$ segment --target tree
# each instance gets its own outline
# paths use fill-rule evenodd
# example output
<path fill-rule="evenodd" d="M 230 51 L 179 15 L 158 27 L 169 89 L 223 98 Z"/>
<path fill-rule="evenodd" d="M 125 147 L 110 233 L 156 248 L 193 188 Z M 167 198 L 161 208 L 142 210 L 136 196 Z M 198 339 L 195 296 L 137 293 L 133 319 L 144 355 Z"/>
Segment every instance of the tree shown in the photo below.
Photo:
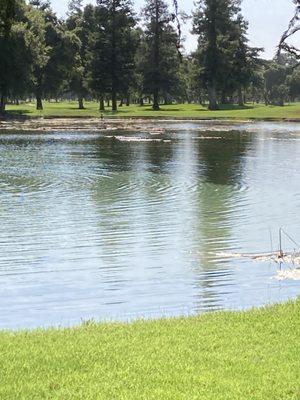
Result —
<path fill-rule="evenodd" d="M 286 83 L 288 88 L 289 94 L 290 97 L 292 101 L 295 101 L 295 99 L 300 98 L 300 70 L 298 69 L 294 69 L 296 70 L 293 70 L 292 74 L 287 77 Z"/>
<path fill-rule="evenodd" d="M 73 68 L 70 74 L 70 80 L 69 84 L 70 88 L 77 96 L 79 109 L 84 109 L 84 97 L 87 93 L 87 90 L 85 86 L 85 82 L 87 73 L 87 69 L 86 54 L 88 46 L 88 38 L 90 33 L 89 26 L 86 22 L 85 15 L 86 15 L 83 9 L 82 0 L 71 0 L 69 3 L 69 9 L 68 16 L 66 23 L 67 30 L 75 35 L 78 40 L 78 45 L 73 56 L 74 63 Z"/>
<path fill-rule="evenodd" d="M 43 8 L 42 10 L 40 3 L 38 5 L 34 1 L 27 15 L 28 19 L 28 28 L 31 35 L 32 41 L 32 51 L 33 55 L 32 72 L 32 80 L 33 88 L 36 98 L 36 107 L 38 111 L 43 109 L 42 97 L 43 99 L 43 90 L 45 70 L 46 66 L 50 59 L 50 48 L 46 41 L 46 21 Z"/>
<path fill-rule="evenodd" d="M 286 67 L 278 64 L 278 63 L 273 62 L 265 72 L 265 84 L 266 100 L 266 104 L 272 103 L 271 104 L 283 106 L 284 105 L 284 101 L 288 94 L 288 88 L 286 84 L 286 80 L 288 72 Z"/>
<path fill-rule="evenodd" d="M 42 98 L 46 96 L 50 97 L 53 96 L 57 97 L 59 93 L 63 90 L 63 86 L 70 76 L 75 61 L 74 54 L 79 46 L 79 42 L 75 34 L 67 31 L 64 23 L 57 18 L 50 7 L 50 2 L 47 0 L 31 0 L 31 12 L 29 16 L 29 28 L 32 33 L 32 48 L 34 52 L 32 74 L 32 79 L 34 90 L 36 96 L 37 110 L 43 110 Z"/>
<path fill-rule="evenodd" d="M 131 0 L 97 0 L 95 12 L 95 25 L 96 29 L 92 32 L 90 39 L 90 47 L 88 52 L 90 70 L 89 79 L 89 85 L 94 92 L 98 91 L 101 100 L 105 93 L 109 93 L 112 100 L 112 111 L 117 111 L 117 95 L 124 92 L 124 84 L 129 80 L 134 68 L 135 47 L 134 42 L 134 28 L 136 23 L 133 11 Z"/>
<path fill-rule="evenodd" d="M 24 17 L 27 7 L 24 1 L 20 0 L 14 1 L 10 1 L 0 0 L 0 55 L 0 95 L 1 99 L 0 104 L 0 113 L 4 115 L 7 96 L 15 96 L 23 94 L 29 86 L 30 67 L 31 57 L 30 59 L 29 42 L 27 36 L 27 26 L 24 21 Z"/>
<path fill-rule="evenodd" d="M 107 40 L 106 21 L 106 9 L 103 7 L 95 7 L 88 5 L 84 10 L 85 18 L 90 21 L 90 29 L 87 50 L 86 54 L 87 68 L 88 69 L 86 82 L 90 91 L 100 102 L 99 111 L 105 111 L 104 101 L 105 95 L 110 91 L 110 87 L 109 83 L 110 79 L 110 72 L 109 68 L 110 62 L 110 54 L 109 41 Z"/>
<path fill-rule="evenodd" d="M 5 99 L 7 95 L 7 85 L 6 81 L 7 75 L 9 71 L 9 52 L 11 31 L 15 16 L 15 12 L 16 2 L 13 0 L 0 0 L 0 55 L 1 53 L 0 63 L 0 114 L 3 114 L 5 110 Z"/>
<path fill-rule="evenodd" d="M 46 33 L 46 42 L 50 49 L 49 55 L 50 57 L 49 61 L 45 67 L 44 82 L 44 96 L 51 98 L 57 98 L 69 89 L 69 83 L 71 79 L 76 61 L 76 56 L 80 49 L 80 40 L 74 32 L 68 30 L 65 23 L 57 18 L 55 14 L 51 11 L 47 16 Z"/>
<path fill-rule="evenodd" d="M 146 93 L 152 94 L 153 98 L 153 110 L 159 110 L 159 99 L 161 94 L 166 99 L 178 87 L 179 81 L 179 60 L 178 53 L 179 35 L 173 27 L 171 23 L 175 20 L 175 15 L 169 12 L 167 4 L 162 0 L 147 0 L 146 5 L 143 11 L 143 15 L 145 26 L 144 41 L 142 45 L 144 49 L 144 56 L 141 62 L 141 68 L 143 72 L 144 82 L 144 89 Z"/>
<path fill-rule="evenodd" d="M 237 90 L 238 98 L 238 106 L 244 106 L 244 99 L 243 92 L 253 81 L 255 73 L 260 65 L 259 54 L 263 49 L 259 48 L 253 48 L 248 46 L 248 40 L 247 35 L 248 24 L 244 19 L 240 13 L 233 25 L 233 33 L 231 39 L 232 50 L 230 80 L 232 90 Z"/>
<path fill-rule="evenodd" d="M 209 110 L 215 110 L 218 108 L 217 95 L 230 73 L 232 60 L 232 46 L 231 42 L 234 38 L 234 34 L 237 15 L 240 11 L 240 0 L 199 0 L 197 4 L 198 8 L 193 17 L 193 32 L 198 35 L 198 47 L 196 55 L 199 65 L 199 78 L 203 85 L 207 89 L 209 100 Z"/>

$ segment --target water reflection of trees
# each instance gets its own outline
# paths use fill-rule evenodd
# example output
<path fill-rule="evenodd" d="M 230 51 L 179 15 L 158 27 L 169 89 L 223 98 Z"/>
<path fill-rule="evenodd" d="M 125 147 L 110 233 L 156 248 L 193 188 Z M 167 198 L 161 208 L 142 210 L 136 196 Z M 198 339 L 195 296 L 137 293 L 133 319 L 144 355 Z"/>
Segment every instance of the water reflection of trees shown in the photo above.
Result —
<path fill-rule="evenodd" d="M 98 159 L 98 168 L 110 171 L 107 179 L 95 181 L 92 192 L 98 214 L 99 240 L 102 255 L 110 266 L 114 267 L 117 274 L 121 274 L 120 269 L 129 264 L 133 267 L 146 269 L 151 263 L 158 268 L 165 268 L 169 277 L 171 286 L 173 281 L 172 270 L 177 271 L 177 277 L 184 282 L 191 268 L 197 276 L 197 285 L 202 288 L 197 294 L 197 303 L 199 308 L 217 305 L 220 292 L 220 285 L 229 280 L 231 272 L 228 265 L 216 257 L 216 253 L 236 246 L 236 238 L 232 237 L 232 230 L 237 218 L 236 205 L 243 195 L 241 191 L 243 172 L 243 157 L 247 151 L 250 139 L 237 133 L 225 133 L 223 139 L 194 139 L 188 134 L 182 139 L 169 142 L 123 142 L 113 139 L 103 139 L 98 142 L 94 156 Z"/>
<path fill-rule="evenodd" d="M 167 175 L 168 166 L 173 158 L 173 144 L 168 142 L 139 142 L 121 141 L 111 138 L 98 141 L 97 147 L 98 168 L 109 171 L 107 179 L 96 179 L 93 186 L 92 194 L 99 217 L 98 221 L 101 252 L 106 261 L 112 266 L 129 265 L 147 263 L 151 250 L 159 251 L 162 247 L 163 240 L 160 234 L 156 234 L 164 223 L 163 219 L 158 215 L 164 206 L 164 195 L 157 190 L 168 180 Z"/>
<path fill-rule="evenodd" d="M 218 253 L 232 250 L 238 246 L 237 238 L 233 236 L 232 230 L 235 224 L 239 224 L 239 208 L 243 195 L 242 186 L 244 164 L 243 159 L 250 145 L 249 137 L 235 132 L 223 134 L 223 139 L 207 140 L 199 141 L 197 149 L 204 180 L 199 191 L 198 206 L 196 210 L 198 225 L 196 230 L 199 236 L 198 241 L 199 267 L 197 271 L 199 278 L 198 284 L 203 288 L 199 294 L 198 307 L 200 308 L 207 303 L 217 307 L 221 304 L 217 300 L 222 297 L 221 291 L 228 290 L 232 272 L 230 266 Z"/>

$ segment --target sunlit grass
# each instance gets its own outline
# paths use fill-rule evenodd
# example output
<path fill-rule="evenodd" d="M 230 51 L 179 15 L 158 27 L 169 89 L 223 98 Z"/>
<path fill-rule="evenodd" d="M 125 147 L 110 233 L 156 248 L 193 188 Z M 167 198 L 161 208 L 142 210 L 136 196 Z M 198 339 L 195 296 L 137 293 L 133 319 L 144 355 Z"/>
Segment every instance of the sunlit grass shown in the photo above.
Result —
<path fill-rule="evenodd" d="M 61 330 L 41 330 L 33 332 L 0 333 L 0 399 L 17 399 L 36 400 L 45 399 L 108 399 L 199 400 L 300 400 L 300 300 L 286 304 L 249 312 L 205 314 L 198 317 L 135 322 L 130 324 L 87 324 L 77 328 Z"/>
<path fill-rule="evenodd" d="M 162 105 L 160 111 L 152 111 L 151 106 L 147 105 L 143 107 L 135 105 L 119 107 L 118 113 L 112 113 L 108 107 L 103 117 L 139 117 L 156 118 L 158 117 L 198 119 L 225 118 L 242 119 L 300 119 L 300 103 L 294 103 L 283 107 L 248 104 L 244 107 L 232 106 L 223 106 L 219 111 L 210 111 L 200 105 L 194 104 L 175 104 L 166 106 Z M 44 102 L 44 111 L 36 111 L 34 103 L 28 104 L 28 103 L 17 106 L 8 106 L 7 109 L 10 115 L 24 115 L 32 117 L 42 116 L 49 117 L 100 117 L 99 106 L 96 102 L 85 102 L 85 110 L 79 110 L 76 102 L 70 102 L 54 103 Z"/>

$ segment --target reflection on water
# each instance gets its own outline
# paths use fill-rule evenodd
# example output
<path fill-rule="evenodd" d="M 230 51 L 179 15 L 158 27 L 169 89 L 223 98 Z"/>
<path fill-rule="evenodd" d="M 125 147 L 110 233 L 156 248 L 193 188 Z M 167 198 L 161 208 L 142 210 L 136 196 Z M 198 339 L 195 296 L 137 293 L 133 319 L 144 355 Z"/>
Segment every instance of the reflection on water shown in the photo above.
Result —
<path fill-rule="evenodd" d="M 252 307 L 299 295 L 300 282 L 294 280 L 276 281 L 276 265 L 267 262 L 222 258 L 222 252 L 263 252 L 277 246 L 276 232 L 281 225 L 295 238 L 299 237 L 300 170 L 298 126 L 256 124 L 227 128 L 203 126 L 197 123 L 165 124 L 165 130 L 152 141 L 138 141 L 118 140 L 106 133 L 72 132 L 34 133 L 2 133 L 0 140 L 0 328 L 31 327 L 78 323 L 82 319 L 123 319 L 185 314 L 208 310 Z M 118 132 L 118 136 L 151 139 L 151 134 L 136 132 Z M 270 240 L 270 230 L 275 236 Z"/>

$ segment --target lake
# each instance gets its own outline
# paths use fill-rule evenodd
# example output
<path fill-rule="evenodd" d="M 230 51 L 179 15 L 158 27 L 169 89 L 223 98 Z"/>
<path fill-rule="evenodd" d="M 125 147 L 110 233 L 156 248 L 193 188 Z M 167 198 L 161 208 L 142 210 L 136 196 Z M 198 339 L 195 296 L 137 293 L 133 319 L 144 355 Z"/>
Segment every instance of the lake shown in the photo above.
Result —
<path fill-rule="evenodd" d="M 126 321 L 136 318 L 155 318 L 163 316 L 188 315 L 210 310 L 241 309 L 284 301 L 300 294 L 300 281 L 290 279 L 276 280 L 278 265 L 269 260 L 256 260 L 235 256 L 236 253 L 259 253 L 279 249 L 278 231 L 281 226 L 295 242 L 283 237 L 284 250 L 293 251 L 300 239 L 300 124 L 286 123 L 238 123 L 234 124 L 195 122 L 157 122 L 110 129 L 56 129 L 52 131 L 2 130 L 0 139 L 0 329 L 10 329 L 73 325 L 89 319 Z"/>

